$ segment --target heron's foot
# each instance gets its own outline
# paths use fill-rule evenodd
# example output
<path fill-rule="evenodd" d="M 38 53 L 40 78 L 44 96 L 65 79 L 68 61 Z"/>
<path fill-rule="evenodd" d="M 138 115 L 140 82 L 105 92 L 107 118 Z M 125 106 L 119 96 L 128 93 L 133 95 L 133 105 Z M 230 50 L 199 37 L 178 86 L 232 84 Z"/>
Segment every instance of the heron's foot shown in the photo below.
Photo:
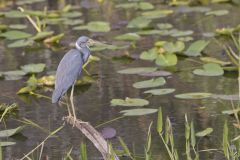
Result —
<path fill-rule="evenodd" d="M 76 122 L 77 120 L 76 116 L 73 116 L 73 126 L 71 127 L 75 127 Z"/>

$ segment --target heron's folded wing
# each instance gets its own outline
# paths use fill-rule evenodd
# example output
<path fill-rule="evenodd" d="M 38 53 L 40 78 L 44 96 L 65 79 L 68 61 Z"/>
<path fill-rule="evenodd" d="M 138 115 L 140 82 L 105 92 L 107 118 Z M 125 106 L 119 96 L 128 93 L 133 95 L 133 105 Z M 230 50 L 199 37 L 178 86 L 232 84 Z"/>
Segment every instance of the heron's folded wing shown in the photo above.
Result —
<path fill-rule="evenodd" d="M 74 49 L 73 49 L 66 53 L 60 62 L 58 68 L 57 68 L 55 84 L 55 99 L 60 98 L 73 84 L 78 77 L 81 72 L 83 64 L 82 56 L 81 55 L 78 50 Z"/>

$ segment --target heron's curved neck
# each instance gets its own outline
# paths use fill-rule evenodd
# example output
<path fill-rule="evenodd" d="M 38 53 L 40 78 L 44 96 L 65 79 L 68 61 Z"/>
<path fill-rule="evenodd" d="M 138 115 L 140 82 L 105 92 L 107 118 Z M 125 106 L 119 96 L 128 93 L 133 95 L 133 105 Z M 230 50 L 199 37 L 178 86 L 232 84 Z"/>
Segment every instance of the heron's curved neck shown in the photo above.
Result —
<path fill-rule="evenodd" d="M 82 48 L 80 49 L 82 50 L 77 49 L 79 50 L 81 55 L 82 55 L 83 61 L 83 63 L 86 63 L 90 55 L 90 49 L 88 47 L 84 47 Z"/>
<path fill-rule="evenodd" d="M 79 51 L 82 50 L 82 47 L 80 46 L 79 45 L 76 41 L 75 46 Z"/>

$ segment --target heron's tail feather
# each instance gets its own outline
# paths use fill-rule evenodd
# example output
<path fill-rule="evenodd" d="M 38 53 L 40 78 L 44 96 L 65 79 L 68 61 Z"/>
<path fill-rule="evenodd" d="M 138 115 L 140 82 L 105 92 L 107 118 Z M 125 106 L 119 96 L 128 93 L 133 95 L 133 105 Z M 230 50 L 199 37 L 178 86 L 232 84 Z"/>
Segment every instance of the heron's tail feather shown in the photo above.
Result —
<path fill-rule="evenodd" d="M 53 91 L 52 98 L 52 103 L 57 103 L 58 102 L 62 95 L 62 91 L 60 89 L 56 89 Z"/>

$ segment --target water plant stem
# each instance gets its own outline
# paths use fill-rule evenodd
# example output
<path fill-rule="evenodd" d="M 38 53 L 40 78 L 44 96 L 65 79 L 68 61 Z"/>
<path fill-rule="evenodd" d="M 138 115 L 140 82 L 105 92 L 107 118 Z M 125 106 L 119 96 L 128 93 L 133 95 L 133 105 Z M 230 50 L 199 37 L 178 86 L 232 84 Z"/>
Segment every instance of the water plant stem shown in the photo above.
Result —
<path fill-rule="evenodd" d="M 46 141 L 51 137 L 62 129 L 63 129 L 64 125 L 61 126 L 52 132 L 50 132 L 52 133 L 48 135 L 42 142 L 29 152 L 26 154 L 21 158 L 20 159 L 20 160 L 24 160 L 26 158 L 37 149 L 42 146 L 45 142 Z"/>
<path fill-rule="evenodd" d="M 28 15 L 26 15 L 26 16 L 29 21 L 37 31 L 38 32 L 42 32 L 41 28 L 39 27 L 38 26 L 34 20 Z M 24 13 L 25 11 L 22 7 L 18 7 L 19 10 Z"/>
<path fill-rule="evenodd" d="M 125 117 L 127 116 L 120 116 L 116 118 L 115 118 L 100 124 L 94 127 L 97 128 L 98 128 L 109 123 L 116 121 Z"/>

